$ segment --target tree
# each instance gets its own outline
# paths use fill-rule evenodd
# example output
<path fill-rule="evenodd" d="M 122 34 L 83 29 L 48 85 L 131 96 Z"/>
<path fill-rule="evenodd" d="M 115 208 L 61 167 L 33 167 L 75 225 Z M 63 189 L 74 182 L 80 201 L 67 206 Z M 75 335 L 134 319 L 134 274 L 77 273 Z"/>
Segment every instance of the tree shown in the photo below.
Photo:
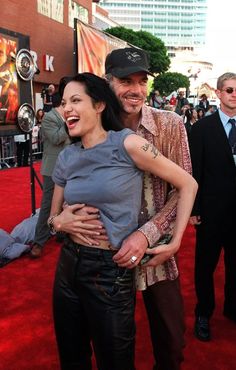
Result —
<path fill-rule="evenodd" d="M 167 71 L 170 65 L 170 60 L 164 42 L 150 33 L 145 31 L 134 31 L 130 29 L 123 27 L 116 27 L 110 28 L 104 31 L 109 34 L 119 38 L 134 46 L 142 49 L 148 52 L 150 59 L 150 71 L 155 74 L 163 73 L 163 72 Z"/>
<path fill-rule="evenodd" d="M 188 77 L 180 73 L 174 72 L 165 72 L 167 73 L 163 73 L 158 76 L 154 78 L 153 85 L 154 90 L 158 90 L 162 96 L 163 95 L 168 96 L 171 92 L 176 91 L 180 88 L 186 88 L 188 91 L 190 84 L 190 82 Z"/>

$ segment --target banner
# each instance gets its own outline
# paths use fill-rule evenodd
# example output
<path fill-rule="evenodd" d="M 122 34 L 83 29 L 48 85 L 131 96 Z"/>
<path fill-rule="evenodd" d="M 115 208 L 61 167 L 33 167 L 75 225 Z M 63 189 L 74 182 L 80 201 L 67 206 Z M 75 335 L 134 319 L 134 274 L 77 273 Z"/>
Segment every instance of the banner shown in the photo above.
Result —
<path fill-rule="evenodd" d="M 76 20 L 76 36 L 77 58 L 77 73 L 90 72 L 95 74 L 99 76 L 104 76 L 105 70 L 105 63 L 106 55 L 114 49 L 127 47 L 129 44 L 122 40 L 97 29 L 84 23 L 79 20 Z"/>
<path fill-rule="evenodd" d="M 7 124 L 16 124 L 17 114 L 18 109 L 19 105 L 19 95 L 16 69 L 15 66 L 15 59 L 18 43 L 17 39 L 4 34 L 0 33 L 0 125 Z"/>

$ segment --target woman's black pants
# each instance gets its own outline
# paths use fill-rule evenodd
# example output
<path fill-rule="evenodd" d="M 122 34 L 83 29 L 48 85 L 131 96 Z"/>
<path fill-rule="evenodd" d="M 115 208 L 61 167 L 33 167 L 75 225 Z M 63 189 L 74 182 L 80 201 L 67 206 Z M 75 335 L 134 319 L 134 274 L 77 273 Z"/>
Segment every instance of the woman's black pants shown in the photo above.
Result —
<path fill-rule="evenodd" d="M 134 323 L 135 298 L 134 271 L 118 267 L 113 261 L 114 252 L 91 247 L 81 246 L 70 241 L 66 241 L 60 255 L 55 278 L 53 299 L 54 321 L 61 366 L 61 370 L 91 370 L 92 346 L 95 354 L 98 370 L 134 370 L 135 321 Z"/>

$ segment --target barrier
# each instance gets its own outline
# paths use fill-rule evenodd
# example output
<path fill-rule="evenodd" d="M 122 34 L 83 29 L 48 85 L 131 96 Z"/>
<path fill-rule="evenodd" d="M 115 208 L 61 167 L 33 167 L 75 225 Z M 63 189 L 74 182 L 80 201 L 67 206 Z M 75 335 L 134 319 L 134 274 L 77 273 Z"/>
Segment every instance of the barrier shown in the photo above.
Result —
<path fill-rule="evenodd" d="M 10 168 L 16 166 L 16 144 L 14 140 L 14 136 L 10 135 L 12 136 L 6 136 L 0 137 L 0 169 Z M 43 146 L 40 136 L 39 132 L 38 135 L 33 137 L 32 138 L 32 152 L 33 160 L 36 160 L 42 158 Z"/>

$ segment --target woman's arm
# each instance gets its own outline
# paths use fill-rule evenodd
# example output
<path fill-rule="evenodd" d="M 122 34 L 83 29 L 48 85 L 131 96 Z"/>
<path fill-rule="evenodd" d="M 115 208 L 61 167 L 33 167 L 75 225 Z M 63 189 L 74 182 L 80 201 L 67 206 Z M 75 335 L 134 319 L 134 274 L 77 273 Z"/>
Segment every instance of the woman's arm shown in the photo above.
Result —
<path fill-rule="evenodd" d="M 155 254 L 165 249 L 167 253 L 169 252 L 170 256 L 177 252 L 185 229 L 188 223 L 195 197 L 197 190 L 197 184 L 191 175 L 171 161 L 166 158 L 151 144 L 140 136 L 134 135 L 130 135 L 125 140 L 124 144 L 127 151 L 139 169 L 146 171 L 153 173 L 152 174 L 161 178 L 165 181 L 173 185 L 177 189 L 178 193 L 177 212 L 174 230 L 173 231 L 173 237 L 171 243 L 167 245 L 152 249 L 148 252 Z M 153 265 L 157 265 L 157 261 L 153 261 Z M 151 265 L 150 261 L 149 265 Z"/>
<path fill-rule="evenodd" d="M 62 211 L 64 199 L 64 188 L 60 186 L 55 184 L 54 189 L 54 191 L 51 206 L 50 217 L 60 213 Z"/>

